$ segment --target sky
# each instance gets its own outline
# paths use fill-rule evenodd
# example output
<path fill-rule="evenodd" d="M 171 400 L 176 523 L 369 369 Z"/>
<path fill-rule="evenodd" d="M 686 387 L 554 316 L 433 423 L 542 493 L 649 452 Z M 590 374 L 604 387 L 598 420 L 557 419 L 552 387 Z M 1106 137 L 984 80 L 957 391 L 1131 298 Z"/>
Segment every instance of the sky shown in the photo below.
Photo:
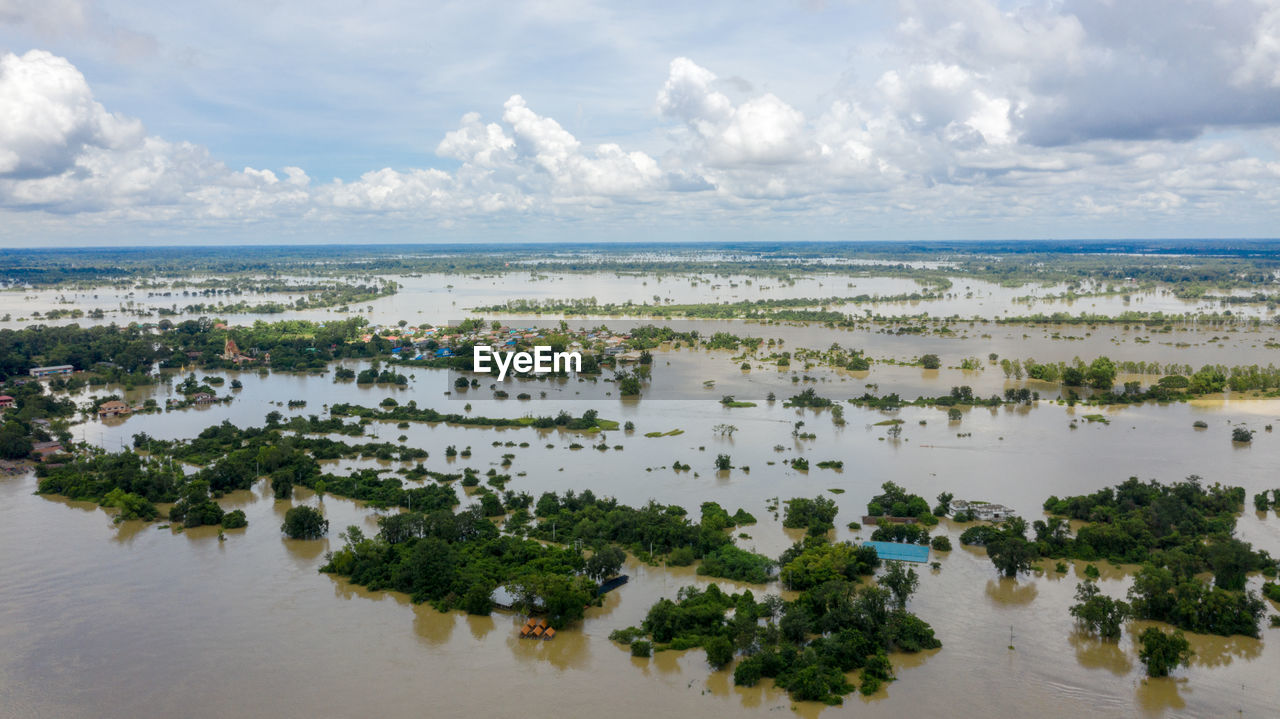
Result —
<path fill-rule="evenodd" d="M 519 242 L 1280 237 L 1280 0 L 1072 0 L 1003 3 L 997 0 L 600 2 L 569 0 L 436 2 L 271 0 L 177 3 L 154 0 L 0 0 L 0 247 L 158 244 Z"/>

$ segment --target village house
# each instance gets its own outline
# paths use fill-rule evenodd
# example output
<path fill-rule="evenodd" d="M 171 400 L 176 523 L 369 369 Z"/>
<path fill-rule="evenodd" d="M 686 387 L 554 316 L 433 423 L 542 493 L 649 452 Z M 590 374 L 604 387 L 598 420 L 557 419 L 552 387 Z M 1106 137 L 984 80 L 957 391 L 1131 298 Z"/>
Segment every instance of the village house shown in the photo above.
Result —
<path fill-rule="evenodd" d="M 4 409 L 13 407 L 16 401 L 14 397 L 7 395 L 0 395 L 0 409 Z"/>
<path fill-rule="evenodd" d="M 99 406 L 98 412 L 100 418 L 116 417 L 122 415 L 127 415 L 131 413 L 131 407 L 123 401 L 117 400 L 111 400 Z"/>
<path fill-rule="evenodd" d="M 57 366 L 36 367 L 29 370 L 29 376 L 40 379 L 52 376 L 69 375 L 75 371 L 73 365 L 59 365 Z"/>
<path fill-rule="evenodd" d="M 64 450 L 61 444 L 56 441 L 50 441 L 48 442 L 38 442 L 33 444 L 32 455 L 39 461 L 44 462 L 52 455 L 64 452 Z"/>
<path fill-rule="evenodd" d="M 1015 511 L 1001 504 L 974 502 L 962 500 L 953 500 L 950 505 L 953 515 L 967 512 L 972 514 L 977 520 L 997 522 L 1004 521 L 1012 517 L 1017 516 Z"/>
<path fill-rule="evenodd" d="M 214 402 L 216 398 L 212 394 L 201 392 L 192 396 L 192 401 L 197 404 L 208 404 Z"/>

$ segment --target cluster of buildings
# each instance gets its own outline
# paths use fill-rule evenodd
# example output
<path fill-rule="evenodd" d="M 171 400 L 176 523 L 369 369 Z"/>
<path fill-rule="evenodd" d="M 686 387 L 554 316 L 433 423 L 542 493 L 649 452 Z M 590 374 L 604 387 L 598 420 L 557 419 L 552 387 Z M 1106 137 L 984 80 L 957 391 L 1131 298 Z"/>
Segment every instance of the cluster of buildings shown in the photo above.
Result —
<path fill-rule="evenodd" d="M 520 638 L 540 639 L 548 641 L 554 639 L 556 632 L 555 628 L 549 627 L 546 619 L 537 619 L 529 618 L 521 629 L 519 634 Z"/>
<path fill-rule="evenodd" d="M 631 335 L 600 331 L 551 330 L 537 327 L 517 328 L 502 326 L 497 328 L 479 329 L 459 334 L 446 334 L 443 328 L 371 328 L 371 332 L 361 338 L 366 343 L 377 337 L 393 342 L 398 342 L 402 345 L 391 350 L 394 355 L 418 360 L 454 356 L 457 348 L 463 345 L 480 345 L 492 347 L 495 351 L 512 350 L 521 345 L 536 345 L 544 342 L 550 334 L 575 338 L 566 349 L 572 351 L 596 350 L 622 361 L 637 361 L 641 354 L 637 351 L 627 351 L 626 342 Z"/>

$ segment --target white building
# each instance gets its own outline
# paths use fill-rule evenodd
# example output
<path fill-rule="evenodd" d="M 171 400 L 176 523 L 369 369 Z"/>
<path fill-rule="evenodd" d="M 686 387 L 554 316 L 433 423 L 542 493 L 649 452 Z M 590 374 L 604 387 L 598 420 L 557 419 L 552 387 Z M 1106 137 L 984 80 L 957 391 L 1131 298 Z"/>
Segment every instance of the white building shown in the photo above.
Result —
<path fill-rule="evenodd" d="M 1015 511 L 1001 504 L 972 502 L 961 500 L 954 500 L 949 504 L 953 515 L 966 512 L 970 513 L 977 519 L 983 521 L 999 522 L 1017 516 Z"/>

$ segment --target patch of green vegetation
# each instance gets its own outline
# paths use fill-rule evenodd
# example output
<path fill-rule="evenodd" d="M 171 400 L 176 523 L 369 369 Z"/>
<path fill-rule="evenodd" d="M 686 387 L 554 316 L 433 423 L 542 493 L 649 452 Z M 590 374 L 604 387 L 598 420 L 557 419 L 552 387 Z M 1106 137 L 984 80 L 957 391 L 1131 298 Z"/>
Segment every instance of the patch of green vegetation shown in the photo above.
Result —
<path fill-rule="evenodd" d="M 785 528 L 797 529 L 802 528 L 807 530 L 810 535 L 820 535 L 834 528 L 834 518 L 838 512 L 838 508 L 833 500 L 821 497 L 811 499 L 798 497 L 790 499 L 785 502 L 783 524 Z"/>
<path fill-rule="evenodd" d="M 728 579 L 741 582 L 763 584 L 771 579 L 775 563 L 767 557 L 730 545 L 725 545 L 704 556 L 697 570 L 697 574 Z"/>
<path fill-rule="evenodd" d="M 543 429 L 557 428 L 587 433 L 617 430 L 621 425 L 615 421 L 599 418 L 596 410 L 586 410 L 581 417 L 575 418 L 564 410 L 554 417 L 549 416 L 510 418 L 492 418 L 454 413 L 442 413 L 432 409 L 417 407 L 416 401 L 412 400 L 405 404 L 382 408 L 371 408 L 353 404 L 339 403 L 329 408 L 332 417 L 356 416 L 363 419 L 402 422 L 444 423 L 468 426 L 499 427 L 533 427 Z"/>
<path fill-rule="evenodd" d="M 648 438 L 653 438 L 675 436 L 681 435 L 685 432 L 681 429 L 675 429 L 664 432 L 654 431 L 646 433 L 644 436 Z"/>
<path fill-rule="evenodd" d="M 784 403 L 784 407 L 800 407 L 819 408 L 832 406 L 833 402 L 830 399 L 818 396 L 815 389 L 811 387 L 804 390 L 799 394 L 793 396 Z"/>
<path fill-rule="evenodd" d="M 640 628 L 628 630 L 625 637 L 650 636 L 658 648 L 683 649 L 703 647 L 709 664 L 716 670 L 727 666 L 740 654 L 744 656 L 734 669 L 734 683 L 740 686 L 755 686 L 763 678 L 771 678 L 797 701 L 816 701 L 840 705 L 844 696 L 855 690 L 845 674 L 861 669 L 861 689 L 869 694 L 894 677 L 886 654 L 893 651 L 914 652 L 941 647 L 929 625 L 905 610 L 905 602 L 919 582 L 914 570 L 894 566 L 877 584 L 861 585 L 856 578 L 871 573 L 878 564 L 872 549 L 866 561 L 847 563 L 830 580 L 814 583 L 790 603 L 769 595 L 758 603 L 750 592 L 728 595 L 713 584 L 703 590 L 693 586 L 681 588 L 674 600 L 662 599 L 652 606 Z M 819 551 L 820 540 L 810 540 L 814 544 L 806 549 L 794 548 L 797 554 Z M 796 572 L 812 563 L 793 557 Z M 830 566 L 831 561 L 817 561 L 814 565 Z M 860 551 L 840 544 L 848 551 Z M 733 609 L 732 620 L 725 617 Z"/>

